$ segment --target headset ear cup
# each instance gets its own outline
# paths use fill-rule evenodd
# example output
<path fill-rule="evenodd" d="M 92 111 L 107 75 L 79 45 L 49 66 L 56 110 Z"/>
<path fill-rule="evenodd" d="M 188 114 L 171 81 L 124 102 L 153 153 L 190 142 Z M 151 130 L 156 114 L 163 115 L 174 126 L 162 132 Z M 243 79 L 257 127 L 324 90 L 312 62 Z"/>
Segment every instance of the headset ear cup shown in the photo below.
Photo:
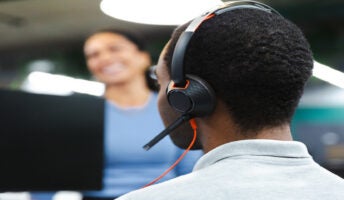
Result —
<path fill-rule="evenodd" d="M 167 89 L 167 96 L 169 104 L 176 110 L 184 114 L 189 114 L 195 117 L 200 117 L 210 115 L 213 111 L 215 109 L 216 101 L 215 93 L 208 83 L 202 79 L 196 76 L 192 75 L 186 75 L 187 81 L 188 82 L 186 86 L 182 88 L 182 87 L 173 87 L 173 81 L 171 81 Z"/>

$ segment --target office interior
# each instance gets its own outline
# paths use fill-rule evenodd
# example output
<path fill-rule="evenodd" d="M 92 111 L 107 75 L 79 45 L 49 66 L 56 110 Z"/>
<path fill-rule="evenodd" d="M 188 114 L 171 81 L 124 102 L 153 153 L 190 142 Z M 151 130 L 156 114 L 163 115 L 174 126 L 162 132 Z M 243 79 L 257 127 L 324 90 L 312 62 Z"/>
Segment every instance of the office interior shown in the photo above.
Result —
<path fill-rule="evenodd" d="M 153 62 L 157 61 L 160 51 L 168 39 L 175 26 L 171 25 L 153 25 L 143 24 L 117 19 L 104 14 L 99 8 L 100 0 L 60 0 L 56 1 L 26 0 L 0 0 L 0 89 L 24 91 L 31 93 L 44 93 L 62 95 L 67 95 L 78 93 L 89 95 L 101 96 L 102 86 L 93 79 L 87 70 L 83 52 L 83 41 L 93 31 L 104 28 L 116 28 L 141 34 L 146 38 L 149 50 L 152 55 Z M 344 178 L 344 80 L 339 80 L 343 85 L 336 85 L 313 76 L 308 83 L 292 122 L 293 139 L 304 142 L 317 162 Z M 263 0 L 263 2 L 271 6 L 300 27 L 309 41 L 314 55 L 315 60 L 336 70 L 344 76 L 344 0 L 330 0 L 326 1 L 316 0 Z M 53 82 L 58 74 L 57 81 L 65 80 L 69 84 L 77 81 L 94 86 L 95 91 L 86 91 L 81 88 L 57 88 L 62 82 Z M 36 84 L 43 87 L 38 89 Z M 44 83 L 48 76 L 49 81 Z M 37 77 L 34 81 L 31 77 Z"/>

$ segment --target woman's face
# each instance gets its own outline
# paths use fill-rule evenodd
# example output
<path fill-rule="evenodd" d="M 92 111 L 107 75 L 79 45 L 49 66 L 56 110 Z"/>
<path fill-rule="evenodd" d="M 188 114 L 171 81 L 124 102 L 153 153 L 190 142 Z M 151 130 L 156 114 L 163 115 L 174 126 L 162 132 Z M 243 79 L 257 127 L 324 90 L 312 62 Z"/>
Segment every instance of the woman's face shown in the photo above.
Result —
<path fill-rule="evenodd" d="M 123 84 L 140 76 L 144 76 L 144 72 L 150 64 L 150 57 L 148 53 L 143 51 L 140 51 L 135 44 L 122 35 L 109 32 L 105 32 L 103 33 L 98 33 L 94 35 L 87 39 L 84 46 L 84 52 L 86 59 L 87 65 L 89 70 L 95 77 L 97 79 L 107 85 L 118 84 Z"/>

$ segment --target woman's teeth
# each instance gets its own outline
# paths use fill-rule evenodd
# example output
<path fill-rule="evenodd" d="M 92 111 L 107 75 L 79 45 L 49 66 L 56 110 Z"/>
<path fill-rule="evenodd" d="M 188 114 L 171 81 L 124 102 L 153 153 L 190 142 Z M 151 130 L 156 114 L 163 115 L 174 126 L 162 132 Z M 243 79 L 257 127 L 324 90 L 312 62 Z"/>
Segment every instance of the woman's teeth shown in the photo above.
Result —
<path fill-rule="evenodd" d="M 126 67 L 122 64 L 113 64 L 111 65 L 110 65 L 106 67 L 104 67 L 102 71 L 104 72 L 102 73 L 109 74 L 114 74 L 119 72 L 123 70 Z"/>

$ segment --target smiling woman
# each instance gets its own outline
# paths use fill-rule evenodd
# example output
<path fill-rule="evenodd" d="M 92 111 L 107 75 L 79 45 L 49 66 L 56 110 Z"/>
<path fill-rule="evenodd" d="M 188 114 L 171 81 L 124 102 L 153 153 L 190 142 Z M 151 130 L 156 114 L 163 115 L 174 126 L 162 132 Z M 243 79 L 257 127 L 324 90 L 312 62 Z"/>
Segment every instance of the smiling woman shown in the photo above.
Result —
<path fill-rule="evenodd" d="M 122 107 L 141 106 L 145 105 L 151 93 L 147 84 L 146 81 L 145 73 L 151 63 L 150 54 L 144 50 L 144 45 L 138 42 L 139 40 L 128 34 L 108 30 L 104 30 L 91 35 L 86 41 L 84 47 L 84 51 L 89 71 L 100 81 L 106 85 L 105 96 L 111 102 Z"/>

